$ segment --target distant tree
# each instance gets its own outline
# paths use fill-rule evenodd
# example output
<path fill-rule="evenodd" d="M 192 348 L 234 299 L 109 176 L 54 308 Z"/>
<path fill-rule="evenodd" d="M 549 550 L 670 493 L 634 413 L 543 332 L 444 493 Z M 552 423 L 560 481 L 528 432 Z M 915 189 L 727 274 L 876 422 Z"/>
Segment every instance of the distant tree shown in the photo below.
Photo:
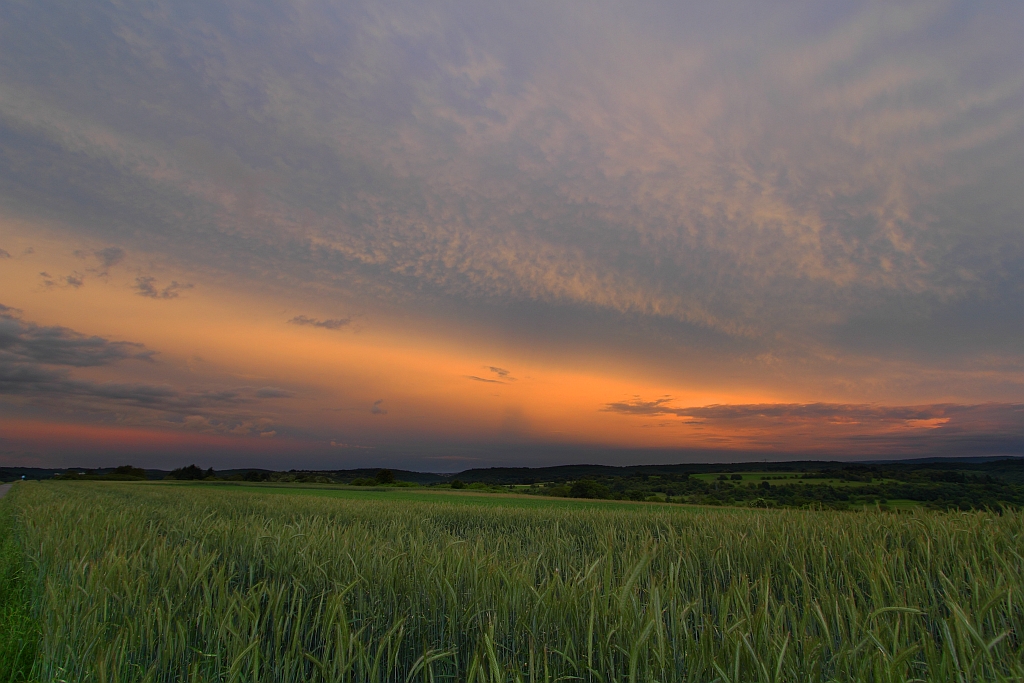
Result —
<path fill-rule="evenodd" d="M 375 479 L 377 483 L 382 485 L 395 483 L 395 477 L 393 472 L 388 469 L 382 469 L 377 472 Z"/>
<path fill-rule="evenodd" d="M 573 483 L 569 490 L 569 496 L 576 498 L 608 498 L 611 492 L 608 487 L 592 480 L 582 479 Z"/>
<path fill-rule="evenodd" d="M 732 474 L 730 478 L 731 480 L 735 480 L 740 481 L 743 479 L 742 475 L 737 473 L 738 474 Z"/>
<path fill-rule="evenodd" d="M 192 465 L 172 470 L 168 475 L 169 478 L 181 480 L 199 480 L 203 479 L 205 475 L 202 469 L 193 464 Z"/>
<path fill-rule="evenodd" d="M 146 474 L 145 470 L 129 465 L 122 465 L 115 468 L 111 474 L 121 476 L 141 478 L 145 478 Z"/>
<path fill-rule="evenodd" d="M 462 481 L 458 479 L 454 479 L 450 484 L 452 489 L 461 489 L 465 487 L 465 485 Z"/>

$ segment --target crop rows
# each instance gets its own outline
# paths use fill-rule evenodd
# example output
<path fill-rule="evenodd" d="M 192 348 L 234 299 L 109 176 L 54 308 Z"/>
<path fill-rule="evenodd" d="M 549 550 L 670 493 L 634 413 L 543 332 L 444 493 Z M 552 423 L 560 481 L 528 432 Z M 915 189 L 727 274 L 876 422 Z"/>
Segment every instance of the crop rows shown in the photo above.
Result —
<path fill-rule="evenodd" d="M 1024 679 L 1022 513 L 907 514 L 685 509 L 657 506 L 636 510 L 482 508 L 449 503 L 373 502 L 258 494 L 179 486 L 68 482 L 19 485 L 3 504 L 14 510 L 36 590 L 33 608 L 41 633 L 35 673 L 43 681 L 605 681 L 979 681 Z"/>

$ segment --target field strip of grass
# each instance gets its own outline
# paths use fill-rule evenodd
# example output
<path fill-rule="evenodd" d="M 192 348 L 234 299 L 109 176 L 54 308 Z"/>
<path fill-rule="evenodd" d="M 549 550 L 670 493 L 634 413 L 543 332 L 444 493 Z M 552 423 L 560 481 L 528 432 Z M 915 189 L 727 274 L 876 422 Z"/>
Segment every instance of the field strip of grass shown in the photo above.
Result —
<path fill-rule="evenodd" d="M 34 615 L 40 627 L 36 670 L 43 681 L 493 681 L 1024 681 L 1023 513 L 850 513 L 579 504 L 522 507 L 466 504 L 470 497 L 398 491 L 353 491 L 337 496 L 281 488 L 62 482 L 19 484 L 3 503 L 19 520 L 18 550 L 30 559 Z"/>
<path fill-rule="evenodd" d="M 496 507 L 629 509 L 644 510 L 657 503 L 640 503 L 633 501 L 576 499 L 509 493 L 498 493 L 478 491 L 454 491 L 447 489 L 368 487 L 348 487 L 310 484 L 247 484 L 196 482 L 167 483 L 161 482 L 145 482 L 149 486 L 168 486 L 205 487 L 227 491 L 318 496 L 354 500 L 386 500 L 433 503 L 444 502 L 456 504 Z M 663 505 L 677 509 L 683 509 L 677 504 Z"/>
<path fill-rule="evenodd" d="M 11 511 L 11 504 L 0 502 L 0 681 L 7 683 L 28 680 L 35 657 L 39 635 L 36 624 L 31 615 L 32 601 L 30 580 L 26 570 L 26 559 L 18 542 L 16 524 Z M 10 490 L 11 485 L 0 486 L 0 499 Z"/>

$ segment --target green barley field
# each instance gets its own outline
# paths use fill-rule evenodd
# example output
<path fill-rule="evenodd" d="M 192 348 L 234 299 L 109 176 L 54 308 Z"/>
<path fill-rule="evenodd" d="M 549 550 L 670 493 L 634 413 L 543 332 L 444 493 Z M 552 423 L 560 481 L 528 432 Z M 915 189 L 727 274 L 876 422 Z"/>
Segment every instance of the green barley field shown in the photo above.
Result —
<path fill-rule="evenodd" d="M 1019 681 L 1024 680 L 1024 513 L 842 512 L 689 508 L 655 505 L 517 504 L 515 499 L 493 497 L 484 505 L 464 497 L 408 493 L 327 495 L 225 487 L 119 483 L 49 482 L 17 484 L 0 505 L 8 580 L 2 597 L 30 645 L 30 656 L 0 672 L 0 681 L 281 681 Z"/>

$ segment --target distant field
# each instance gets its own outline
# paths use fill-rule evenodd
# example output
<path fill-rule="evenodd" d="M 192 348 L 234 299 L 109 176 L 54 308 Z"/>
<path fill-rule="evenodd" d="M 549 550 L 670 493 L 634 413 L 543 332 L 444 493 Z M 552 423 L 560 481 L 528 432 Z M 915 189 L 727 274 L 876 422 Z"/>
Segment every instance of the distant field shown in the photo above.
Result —
<path fill-rule="evenodd" d="M 1024 513 L 846 512 L 709 508 L 400 490 L 93 482 L 18 483 L 0 506 L 28 569 L 25 585 L 39 636 L 32 677 L 44 681 L 621 681 L 1019 681 L 1024 679 L 1024 556 Z"/>
<path fill-rule="evenodd" d="M 645 509 L 651 504 L 623 501 L 593 500 L 582 500 L 513 494 L 500 494 L 471 491 L 456 491 L 444 489 L 371 487 L 350 487 L 337 485 L 297 484 L 245 484 L 200 482 L 186 483 L 145 482 L 136 485 L 211 488 L 224 491 L 325 497 L 356 501 L 378 501 L 440 503 L 492 507 L 549 508 L 584 508 L 620 509 L 624 508 Z"/>

